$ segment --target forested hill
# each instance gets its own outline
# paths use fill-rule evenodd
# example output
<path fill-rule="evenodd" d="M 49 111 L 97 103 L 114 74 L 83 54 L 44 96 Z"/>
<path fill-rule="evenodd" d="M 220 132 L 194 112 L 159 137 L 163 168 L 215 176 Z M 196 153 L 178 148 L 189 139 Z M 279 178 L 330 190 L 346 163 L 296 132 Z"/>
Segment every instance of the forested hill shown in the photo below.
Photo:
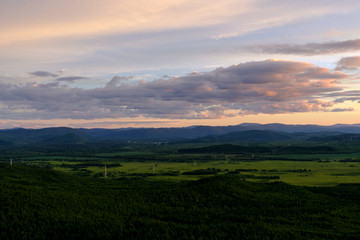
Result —
<path fill-rule="evenodd" d="M 0 164 L 0 239 L 142 239 L 260 239 L 328 239 L 358 239 L 360 232 L 359 228 L 360 218 L 359 211 L 360 185 L 342 185 L 335 187 L 312 188 L 293 186 L 279 182 L 269 183 L 253 183 L 245 181 L 237 175 L 221 175 L 192 182 L 152 182 L 136 178 L 104 179 L 76 176 L 39 167 L 15 165 Z"/>
<path fill-rule="evenodd" d="M 0 130 L 0 146 L 6 145 L 29 144 L 80 144 L 92 142 L 121 141 L 158 140 L 165 141 L 186 141 L 190 140 L 209 141 L 225 140 L 232 141 L 265 141 L 288 140 L 306 140 L 311 138 L 313 140 L 324 140 L 328 137 L 338 136 L 342 134 L 360 134 L 360 125 L 337 125 L 329 126 L 307 125 L 294 125 L 272 124 L 260 125 L 262 124 L 241 124 L 234 126 L 221 126 L 217 127 L 207 126 L 197 126 L 182 128 L 135 128 L 113 129 L 77 129 L 61 127 L 57 128 L 31 129 L 14 129 Z M 354 135 L 354 139 L 358 138 Z"/>

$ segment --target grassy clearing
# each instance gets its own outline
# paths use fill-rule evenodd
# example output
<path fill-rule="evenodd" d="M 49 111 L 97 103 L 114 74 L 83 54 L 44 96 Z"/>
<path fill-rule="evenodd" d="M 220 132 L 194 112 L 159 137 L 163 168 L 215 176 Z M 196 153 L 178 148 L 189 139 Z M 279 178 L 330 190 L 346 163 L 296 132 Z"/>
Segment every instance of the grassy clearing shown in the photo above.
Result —
<path fill-rule="evenodd" d="M 359 159 L 360 161 L 360 153 L 348 153 L 346 154 L 304 154 L 298 155 L 300 154 L 295 154 L 281 155 L 281 157 L 294 159 L 303 160 L 320 160 L 324 161 L 329 160 L 337 161 L 347 159 Z"/>
<path fill-rule="evenodd" d="M 121 166 L 107 167 L 107 175 L 112 178 L 127 177 L 145 177 L 149 180 L 182 181 L 187 180 L 196 180 L 212 174 L 198 175 L 185 175 L 182 173 L 210 169 L 217 169 L 219 174 L 239 174 L 248 180 L 257 182 L 280 181 L 295 185 L 306 186 L 333 186 L 342 183 L 360 183 L 360 162 L 350 162 L 328 161 L 324 162 L 318 161 L 286 161 L 271 160 L 267 161 L 238 161 L 234 163 L 233 161 L 187 162 L 129 162 L 115 161 Z M 43 161 L 31 162 L 36 165 L 47 164 L 51 166 L 55 169 L 76 174 L 98 177 L 103 177 L 105 164 L 116 163 L 114 161 L 101 161 L 99 166 L 90 166 L 78 168 L 77 164 L 84 163 L 84 161 L 75 161 L 72 159 L 69 161 L 54 159 L 50 161 Z M 266 177 L 273 177 L 278 175 L 279 179 L 266 179 Z M 344 159 L 339 156 L 333 156 L 334 159 Z M 64 168 L 64 164 L 69 165 Z"/>

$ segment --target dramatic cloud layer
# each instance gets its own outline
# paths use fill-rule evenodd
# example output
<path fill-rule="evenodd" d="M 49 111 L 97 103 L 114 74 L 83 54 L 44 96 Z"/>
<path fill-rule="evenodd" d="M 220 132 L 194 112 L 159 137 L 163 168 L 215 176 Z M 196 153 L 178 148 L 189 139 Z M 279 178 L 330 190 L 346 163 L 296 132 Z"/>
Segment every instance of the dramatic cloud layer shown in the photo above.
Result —
<path fill-rule="evenodd" d="M 333 72 L 328 69 L 315 66 L 309 63 L 299 62 L 267 60 L 269 61 L 252 62 L 235 65 L 225 68 L 218 68 L 214 71 L 202 73 L 193 73 L 186 76 L 155 80 L 147 82 L 143 81 L 133 84 L 126 81 L 127 77 L 114 77 L 105 87 L 90 89 L 71 88 L 61 85 L 57 82 L 45 84 L 30 83 L 23 85 L 0 84 L 0 114 L 10 119 L 41 118 L 63 118 L 84 119 L 130 117 L 137 117 L 141 116 L 150 117 L 178 119 L 213 118 L 220 118 L 250 114 L 265 113 L 270 114 L 296 112 L 325 111 L 344 111 L 345 109 L 332 108 L 336 101 L 329 101 L 321 100 L 322 97 L 342 90 L 339 81 L 348 77 L 348 75 L 340 72 Z M 66 81 L 74 80 L 74 77 Z"/>
<path fill-rule="evenodd" d="M 246 49 L 260 53 L 269 53 L 284 54 L 305 55 L 310 56 L 315 55 L 332 54 L 348 52 L 356 51 L 360 51 L 360 39 L 351 40 L 334 42 L 317 43 L 299 44 L 270 44 L 250 46 L 246 47 Z"/>
<path fill-rule="evenodd" d="M 115 127 L 134 121 L 145 127 L 150 123 L 159 126 L 166 121 L 170 125 L 175 122 L 179 126 L 202 124 L 236 124 L 244 121 L 261 122 L 286 121 L 312 123 L 315 115 L 320 123 L 341 122 L 344 115 L 351 116 L 345 119 L 360 119 L 360 110 L 357 106 L 358 97 L 360 42 L 359 34 L 360 12 L 360 2 L 356 0 L 322 0 L 315 1 L 281 0 L 196 0 L 144 0 L 128 1 L 124 0 L 82 1 L 64 0 L 59 1 L 37 0 L 1 0 L 0 19 L 0 126 L 55 126 L 75 124 L 89 127 L 93 123 Z M 270 58 L 286 58 L 288 61 L 261 61 Z M 218 119 L 234 116 L 222 121 Z M 224 68 L 235 63 L 243 63 Z"/>
<path fill-rule="evenodd" d="M 358 90 L 354 90 L 350 91 L 346 91 L 338 93 L 339 92 L 329 94 L 330 97 L 334 97 L 337 99 L 333 102 L 338 103 L 343 103 L 347 101 L 355 102 L 360 103 L 360 91 Z"/>
<path fill-rule="evenodd" d="M 336 67 L 336 70 L 356 70 L 359 66 L 360 68 L 360 56 L 355 56 L 353 57 L 346 57 L 339 60 Z"/>
<path fill-rule="evenodd" d="M 16 1 L 2 0 L 0 11 L 0 61 L 1 71 L 15 75 L 21 72 L 29 72 L 39 69 L 51 72 L 62 69 L 80 76 L 87 74 L 90 78 L 94 76 L 109 77 L 108 73 L 133 74 L 137 71 L 158 71 L 162 69 L 171 69 L 157 76 L 166 74 L 173 75 L 178 68 L 186 68 L 187 73 L 193 70 L 201 70 L 209 66 L 226 66 L 236 62 L 264 59 L 270 56 L 255 58 L 247 53 L 232 51 L 240 46 L 285 42 L 300 44 L 304 42 L 322 42 L 336 39 L 326 37 L 328 33 L 342 31 L 346 33 L 341 39 L 353 39 L 359 36 L 357 23 L 360 22 L 359 3 L 354 0 L 337 1 L 333 0 L 304 1 L 288 0 L 255 0 L 225 0 L 221 1 L 207 0 L 176 0 L 172 1 L 158 0 L 139 0 L 135 1 L 113 0 L 94 1 L 90 0 L 75 1 L 69 0 L 56 1 L 34 0 L 22 0 Z"/>

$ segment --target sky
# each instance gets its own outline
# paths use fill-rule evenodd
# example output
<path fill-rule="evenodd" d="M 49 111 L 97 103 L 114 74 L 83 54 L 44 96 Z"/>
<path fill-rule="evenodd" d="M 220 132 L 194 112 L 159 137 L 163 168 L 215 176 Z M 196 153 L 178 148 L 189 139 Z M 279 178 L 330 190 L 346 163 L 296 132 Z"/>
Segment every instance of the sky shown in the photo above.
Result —
<path fill-rule="evenodd" d="M 301 0 L 172 0 L 129 0 L 60 0 L 56 1 L 40 0 L 0 0 L 0 128 L 38 128 L 63 126 L 77 128 L 173 127 L 200 125 L 220 126 L 241 124 L 247 122 L 260 123 L 311 124 L 327 125 L 360 123 L 360 2 L 355 0 Z"/>

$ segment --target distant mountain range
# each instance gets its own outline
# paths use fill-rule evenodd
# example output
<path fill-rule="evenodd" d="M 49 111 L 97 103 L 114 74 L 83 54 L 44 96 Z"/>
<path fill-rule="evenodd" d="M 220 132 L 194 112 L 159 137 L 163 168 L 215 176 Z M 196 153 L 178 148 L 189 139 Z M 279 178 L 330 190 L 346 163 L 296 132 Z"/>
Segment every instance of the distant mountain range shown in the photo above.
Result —
<path fill-rule="evenodd" d="M 233 126 L 195 126 L 180 128 L 137 128 L 115 129 L 76 129 L 63 127 L 38 129 L 22 129 L 24 128 L 0 130 L 0 146 L 17 144 L 77 144 L 113 141 L 193 141 L 201 142 L 242 141 L 252 142 L 275 141 L 300 140 L 313 140 L 315 141 L 343 139 L 345 135 L 350 139 L 358 139 L 360 135 L 360 124 L 354 124 L 350 125 L 340 124 L 330 126 L 310 125 L 263 124 L 247 123 Z"/>

